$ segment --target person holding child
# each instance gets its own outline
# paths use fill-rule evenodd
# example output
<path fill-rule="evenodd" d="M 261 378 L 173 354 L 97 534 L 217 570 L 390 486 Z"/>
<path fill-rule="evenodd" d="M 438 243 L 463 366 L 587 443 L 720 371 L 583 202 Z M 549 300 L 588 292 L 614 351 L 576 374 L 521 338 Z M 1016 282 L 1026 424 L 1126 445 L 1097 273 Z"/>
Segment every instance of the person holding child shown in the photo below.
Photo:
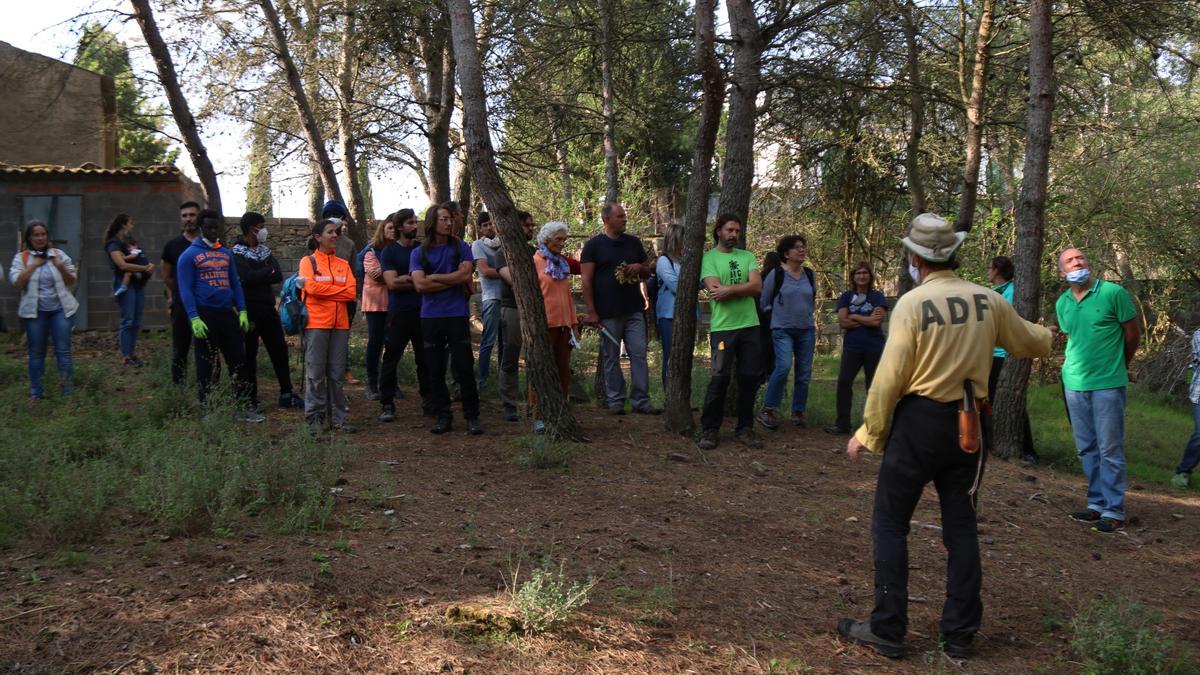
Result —
<path fill-rule="evenodd" d="M 133 235 L 134 221 L 128 214 L 121 213 L 116 215 L 104 233 L 105 250 L 113 270 L 113 294 L 120 309 L 120 318 L 118 338 L 120 350 L 125 367 L 139 367 L 143 364 L 135 357 L 136 339 L 142 320 L 145 286 L 156 267 L 149 262 L 144 253 L 137 245 Z"/>

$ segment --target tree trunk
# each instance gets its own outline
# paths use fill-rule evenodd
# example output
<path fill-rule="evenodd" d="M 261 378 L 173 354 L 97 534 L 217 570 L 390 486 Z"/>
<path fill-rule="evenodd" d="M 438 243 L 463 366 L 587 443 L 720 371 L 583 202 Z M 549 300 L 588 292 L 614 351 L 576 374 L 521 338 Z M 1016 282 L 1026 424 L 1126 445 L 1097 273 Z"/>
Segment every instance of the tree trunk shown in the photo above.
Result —
<path fill-rule="evenodd" d="M 1020 199 L 1017 209 L 1017 243 L 1014 257 L 1015 309 L 1027 320 L 1036 321 L 1040 313 L 1040 269 L 1043 253 L 1044 220 L 1052 120 L 1055 102 L 1055 79 L 1052 48 L 1052 0 L 1030 0 L 1029 103 L 1026 148 Z M 996 454 L 1001 457 L 1020 457 L 1024 440 L 1023 416 L 1026 409 L 1026 394 L 1031 366 L 1030 360 L 1009 358 L 999 378 L 994 425 L 994 444 Z"/>
<path fill-rule="evenodd" d="M 755 152 L 754 145 L 758 95 L 761 89 L 760 65 L 765 40 L 751 0 L 728 0 L 728 13 L 732 38 L 733 63 L 729 84 L 729 105 L 725 139 L 723 180 L 720 190 L 719 213 L 733 213 L 747 223 L 755 169 Z M 740 240 L 744 246 L 747 231 L 744 226 Z"/>
<path fill-rule="evenodd" d="M 566 145 L 563 141 L 559 132 L 559 123 L 555 107 L 547 105 L 545 110 L 552 143 L 554 147 L 556 163 L 560 175 L 562 194 L 565 208 L 572 208 L 574 200 Z"/>
<path fill-rule="evenodd" d="M 342 197 L 335 172 L 324 144 L 322 135 L 288 45 L 278 14 L 271 0 L 257 0 L 263 12 L 274 44 L 276 55 L 285 73 L 291 96 L 302 124 L 309 149 L 310 159 L 320 167 L 322 185 L 327 197 L 341 201 Z"/>
<path fill-rule="evenodd" d="M 461 206 L 467 220 L 466 225 L 471 233 L 472 239 L 478 238 L 478 228 L 476 223 L 477 219 L 472 217 L 475 212 L 472 208 L 472 182 L 468 156 L 464 148 L 459 154 L 458 158 L 461 165 L 455 177 L 454 198 Z"/>
<path fill-rule="evenodd" d="M 676 307 L 667 383 L 665 422 L 668 429 L 677 433 L 689 435 L 695 430 L 691 407 L 691 379 L 696 331 L 695 307 L 698 299 L 700 266 L 705 244 L 711 168 L 724 97 L 723 75 L 715 54 L 714 0 L 696 0 L 696 58 L 698 70 L 702 77 L 702 106 L 687 195 L 683 237 L 684 243 L 676 296 Z"/>
<path fill-rule="evenodd" d="M 526 356 L 527 379 L 537 398 L 538 411 L 551 438 L 582 439 L 582 432 L 570 410 L 561 388 L 559 377 L 550 346 L 544 302 L 531 256 L 523 255 L 527 248 L 514 204 L 497 168 L 487 120 L 486 99 L 470 0 L 448 0 L 453 45 L 460 82 L 465 140 L 472 174 L 482 197 L 499 228 L 502 244 L 511 270 Z"/>
<path fill-rule="evenodd" d="M 199 133 L 198 126 L 180 86 L 172 58 L 158 28 L 148 0 L 131 0 L 135 15 L 153 59 L 176 124 L 179 129 L 203 190 L 207 207 L 223 214 L 219 187 L 215 171 Z"/>
<path fill-rule="evenodd" d="M 270 133 L 268 127 L 263 124 L 254 124 L 251 130 L 249 168 L 246 191 L 246 210 L 260 213 L 269 218 L 272 214 L 272 195 L 271 191 L 272 173 L 272 156 L 270 144 Z"/>
<path fill-rule="evenodd" d="M 981 147 L 984 123 L 983 114 L 994 12 L 994 0 L 982 0 L 982 4 L 976 39 L 970 94 L 964 99 L 967 127 L 963 187 L 955 227 L 959 231 L 968 231 L 972 228 L 978 193 L 978 186 L 981 158 Z"/>
<path fill-rule="evenodd" d="M 923 134 L 924 118 L 924 96 L 921 85 L 920 60 L 920 51 L 917 39 L 920 32 L 920 23 L 915 3 L 910 0 L 905 9 L 905 35 L 907 47 L 907 63 L 909 90 L 910 128 L 906 146 L 905 169 L 911 200 L 911 210 L 914 217 L 925 212 L 927 208 L 926 195 L 920 169 L 920 142 Z M 901 263 L 897 278 L 898 295 L 902 295 L 913 288 L 913 282 L 904 263 L 906 250 L 901 246 Z M 905 226 L 906 237 L 909 228 Z"/>
<path fill-rule="evenodd" d="M 612 50 L 612 9 L 608 0 L 599 0 L 601 86 L 603 126 L 603 150 L 605 161 L 605 203 L 616 202 L 619 196 L 619 183 L 618 160 L 615 137 L 616 122 L 615 117 L 614 89 L 611 70 Z"/>
<path fill-rule="evenodd" d="M 429 195 L 431 202 L 439 204 L 451 200 L 452 190 L 449 165 L 451 156 L 450 139 L 450 124 L 453 111 L 455 59 L 450 42 L 449 28 L 443 24 L 441 17 L 430 17 L 434 21 L 433 36 L 425 48 L 427 97 L 423 104 L 427 130 Z"/>
<path fill-rule="evenodd" d="M 350 238 L 360 246 L 369 239 L 369 215 L 361 189 L 357 151 L 357 140 L 353 126 L 354 78 L 354 69 L 357 58 L 355 13 L 352 4 L 347 0 L 343 9 L 345 16 L 338 70 L 338 106 L 337 117 L 340 153 L 348 197 L 347 206 L 353 221 L 350 225 Z"/>
<path fill-rule="evenodd" d="M 921 83 L 920 60 L 920 48 L 917 40 L 920 26 L 915 5 L 910 1 L 906 8 L 905 23 L 907 50 L 907 65 L 909 89 L 910 129 L 906 145 L 905 169 L 911 200 L 912 216 L 927 212 L 926 195 L 920 168 L 920 142 L 923 134 L 924 118 L 924 96 Z"/>

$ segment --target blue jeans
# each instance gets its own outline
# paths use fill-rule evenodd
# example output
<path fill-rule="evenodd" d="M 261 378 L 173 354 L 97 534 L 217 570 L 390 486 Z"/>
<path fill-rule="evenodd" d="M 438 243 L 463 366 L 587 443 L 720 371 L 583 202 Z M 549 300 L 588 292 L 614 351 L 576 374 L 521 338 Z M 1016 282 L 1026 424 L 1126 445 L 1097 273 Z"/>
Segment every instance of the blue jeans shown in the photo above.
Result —
<path fill-rule="evenodd" d="M 775 355 L 775 365 L 769 379 L 764 399 L 764 407 L 775 409 L 781 402 L 789 371 L 794 367 L 795 373 L 792 396 L 792 411 L 796 413 L 805 412 L 812 369 L 812 364 L 815 341 L 815 329 L 772 329 L 771 333 Z"/>
<path fill-rule="evenodd" d="M 1182 459 L 1174 473 L 1191 473 L 1200 463 L 1200 404 L 1193 404 L 1192 409 L 1194 421 L 1194 431 L 1188 442 Z"/>
<path fill-rule="evenodd" d="M 140 285 L 131 285 L 128 290 L 116 299 L 120 310 L 119 336 L 119 346 L 121 354 L 126 357 L 133 357 L 135 350 L 137 334 L 142 321 L 145 287 Z"/>
<path fill-rule="evenodd" d="M 1123 504 L 1126 487 L 1126 462 L 1123 442 L 1126 391 L 1123 387 L 1088 391 L 1064 390 L 1078 454 L 1088 483 L 1088 508 L 1108 518 L 1125 521 Z"/>
<path fill-rule="evenodd" d="M 27 336 L 28 348 L 28 370 L 30 382 L 30 396 L 39 398 L 43 396 L 42 379 L 44 372 L 48 340 L 53 339 L 55 356 L 63 393 L 70 393 L 72 388 L 71 379 L 73 372 L 73 363 L 71 353 L 71 335 L 72 319 L 66 316 L 62 309 L 51 311 L 39 311 L 37 318 L 21 319 Z"/>
<path fill-rule="evenodd" d="M 673 318 L 658 318 L 656 322 L 656 327 L 662 348 L 662 353 L 661 376 L 664 392 L 666 388 L 666 380 L 672 341 L 673 327 Z"/>
<path fill-rule="evenodd" d="M 482 301 L 482 334 L 478 357 L 478 374 L 477 379 L 480 388 L 486 383 L 490 373 L 490 356 L 494 346 L 497 346 L 498 362 L 502 359 L 503 345 L 503 340 L 499 330 L 501 314 L 500 299 Z"/>

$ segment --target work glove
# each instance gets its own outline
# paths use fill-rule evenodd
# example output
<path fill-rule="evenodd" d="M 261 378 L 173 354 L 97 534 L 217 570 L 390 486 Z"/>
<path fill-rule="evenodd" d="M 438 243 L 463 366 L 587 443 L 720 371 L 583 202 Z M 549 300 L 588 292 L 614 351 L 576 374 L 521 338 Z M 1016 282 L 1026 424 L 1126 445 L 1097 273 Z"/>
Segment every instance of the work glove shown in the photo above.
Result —
<path fill-rule="evenodd" d="M 207 326 L 203 320 L 198 317 L 191 319 L 192 334 L 198 339 L 205 339 L 208 332 Z"/>
<path fill-rule="evenodd" d="M 243 332 L 246 333 L 250 332 L 251 328 L 250 323 L 247 312 L 243 310 L 238 312 L 238 318 L 239 324 Z"/>

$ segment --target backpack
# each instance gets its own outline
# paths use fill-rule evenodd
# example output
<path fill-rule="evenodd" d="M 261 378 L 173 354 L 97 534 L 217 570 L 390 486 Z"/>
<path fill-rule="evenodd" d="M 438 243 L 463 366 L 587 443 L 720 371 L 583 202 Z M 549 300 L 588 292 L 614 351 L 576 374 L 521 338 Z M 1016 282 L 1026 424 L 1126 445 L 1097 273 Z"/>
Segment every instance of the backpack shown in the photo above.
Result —
<path fill-rule="evenodd" d="M 773 310 L 773 306 L 781 291 L 782 285 L 782 279 L 778 278 L 784 274 L 782 265 L 774 268 L 767 273 L 767 277 L 777 274 L 770 299 L 765 308 L 760 309 L 760 314 L 767 315 Z M 816 298 L 816 290 L 815 275 L 812 269 L 806 266 L 802 268 L 808 280 L 813 291 L 814 305 Z M 764 286 L 766 281 L 764 277 Z"/>
<path fill-rule="evenodd" d="M 279 316 L 283 328 L 286 335 L 297 335 L 303 330 L 307 320 L 307 311 L 303 301 L 302 290 L 297 287 L 298 271 L 284 280 L 280 294 Z M 314 276 L 318 273 L 314 256 L 306 256 L 312 267 Z"/>

